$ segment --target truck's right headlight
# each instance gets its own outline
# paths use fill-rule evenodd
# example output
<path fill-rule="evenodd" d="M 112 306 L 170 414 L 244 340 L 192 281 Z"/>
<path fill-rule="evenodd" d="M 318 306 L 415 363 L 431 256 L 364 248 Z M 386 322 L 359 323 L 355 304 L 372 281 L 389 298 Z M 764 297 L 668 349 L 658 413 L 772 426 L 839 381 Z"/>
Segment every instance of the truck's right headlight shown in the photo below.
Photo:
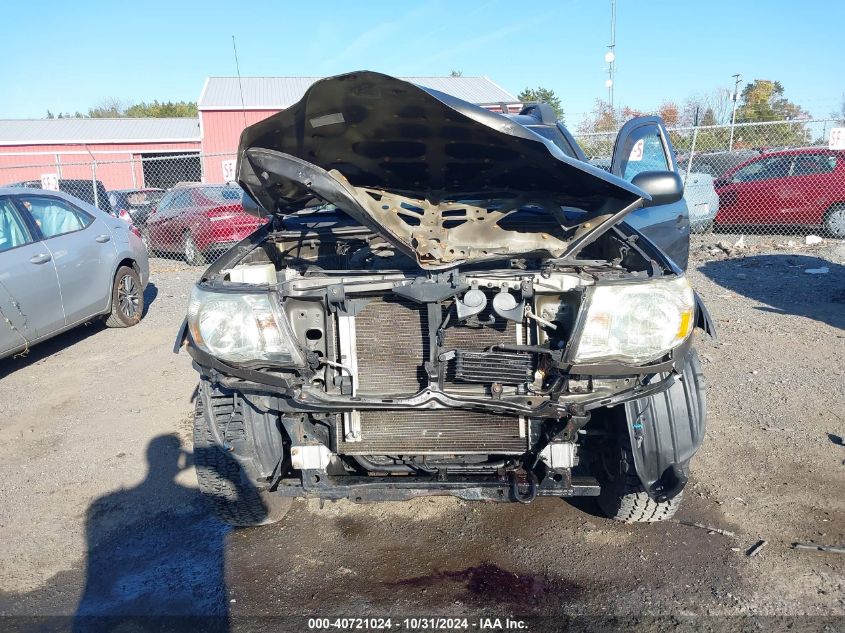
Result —
<path fill-rule="evenodd" d="M 190 297 L 188 309 L 188 324 L 194 343 L 217 358 L 231 362 L 268 361 L 278 365 L 303 366 L 304 359 L 289 324 L 282 311 L 269 293 L 246 294 L 210 292 L 195 286 Z"/>
<path fill-rule="evenodd" d="M 680 277 L 627 284 L 598 285 L 593 289 L 588 305 L 584 307 L 587 311 L 572 361 L 579 364 L 603 361 L 619 361 L 631 364 L 641 364 L 656 360 L 684 342 L 693 331 L 695 310 L 694 294 L 685 277 Z"/>

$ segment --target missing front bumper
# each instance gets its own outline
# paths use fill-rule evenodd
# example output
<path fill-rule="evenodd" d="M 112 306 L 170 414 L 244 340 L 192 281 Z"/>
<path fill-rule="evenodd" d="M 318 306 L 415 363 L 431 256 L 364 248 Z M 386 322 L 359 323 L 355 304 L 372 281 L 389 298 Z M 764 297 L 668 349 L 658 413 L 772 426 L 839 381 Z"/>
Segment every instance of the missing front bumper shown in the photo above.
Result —
<path fill-rule="evenodd" d="M 307 474 L 301 479 L 281 480 L 276 491 L 281 496 L 316 498 L 331 500 L 344 499 L 355 502 L 403 501 L 426 496 L 451 496 L 470 501 L 514 502 L 514 498 L 509 482 L 491 477 L 450 475 L 434 477 L 336 477 Z M 536 496 L 553 497 L 598 496 L 600 491 L 599 483 L 593 477 L 571 476 L 566 471 L 557 479 L 548 476 L 537 485 Z"/>

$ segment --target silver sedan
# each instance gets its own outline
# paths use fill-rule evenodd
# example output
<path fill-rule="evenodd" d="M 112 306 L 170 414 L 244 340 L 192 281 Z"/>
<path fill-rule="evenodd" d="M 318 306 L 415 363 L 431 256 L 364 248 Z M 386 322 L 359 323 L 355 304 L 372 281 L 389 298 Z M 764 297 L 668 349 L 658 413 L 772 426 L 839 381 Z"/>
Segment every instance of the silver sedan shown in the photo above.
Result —
<path fill-rule="evenodd" d="M 18 188 L 0 188 L 0 358 L 23 352 L 33 345 L 71 328 L 100 317 L 111 327 L 127 327 L 139 323 L 144 309 L 144 290 L 150 277 L 147 253 L 136 228 L 79 199 L 61 192 Z"/>

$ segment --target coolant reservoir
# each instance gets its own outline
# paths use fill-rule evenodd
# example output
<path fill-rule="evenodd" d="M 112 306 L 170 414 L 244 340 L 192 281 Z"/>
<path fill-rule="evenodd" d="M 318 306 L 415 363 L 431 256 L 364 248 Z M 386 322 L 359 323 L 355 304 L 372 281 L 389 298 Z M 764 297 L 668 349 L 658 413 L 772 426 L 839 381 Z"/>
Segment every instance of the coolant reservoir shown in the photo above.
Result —
<path fill-rule="evenodd" d="M 257 264 L 255 265 L 240 265 L 233 268 L 228 271 L 229 279 L 231 282 L 263 285 L 271 285 L 276 283 L 276 271 L 273 264 Z"/>

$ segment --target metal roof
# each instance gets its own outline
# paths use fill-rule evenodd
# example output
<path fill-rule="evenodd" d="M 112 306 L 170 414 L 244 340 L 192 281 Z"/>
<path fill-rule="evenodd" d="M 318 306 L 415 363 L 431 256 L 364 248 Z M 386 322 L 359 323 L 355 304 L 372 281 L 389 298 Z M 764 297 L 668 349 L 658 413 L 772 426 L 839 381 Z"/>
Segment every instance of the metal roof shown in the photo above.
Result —
<path fill-rule="evenodd" d="M 73 118 L 51 119 L 0 120 L 0 145 L 29 145 L 106 143 L 149 142 L 200 142 L 200 131 L 198 118 Z"/>
<path fill-rule="evenodd" d="M 311 85 L 323 77 L 241 77 L 208 77 L 198 101 L 198 110 L 283 109 L 297 102 Z M 402 77 L 401 79 L 446 93 L 472 103 L 481 104 L 505 102 L 515 102 L 517 98 L 486 77 L 447 77 Z"/>

